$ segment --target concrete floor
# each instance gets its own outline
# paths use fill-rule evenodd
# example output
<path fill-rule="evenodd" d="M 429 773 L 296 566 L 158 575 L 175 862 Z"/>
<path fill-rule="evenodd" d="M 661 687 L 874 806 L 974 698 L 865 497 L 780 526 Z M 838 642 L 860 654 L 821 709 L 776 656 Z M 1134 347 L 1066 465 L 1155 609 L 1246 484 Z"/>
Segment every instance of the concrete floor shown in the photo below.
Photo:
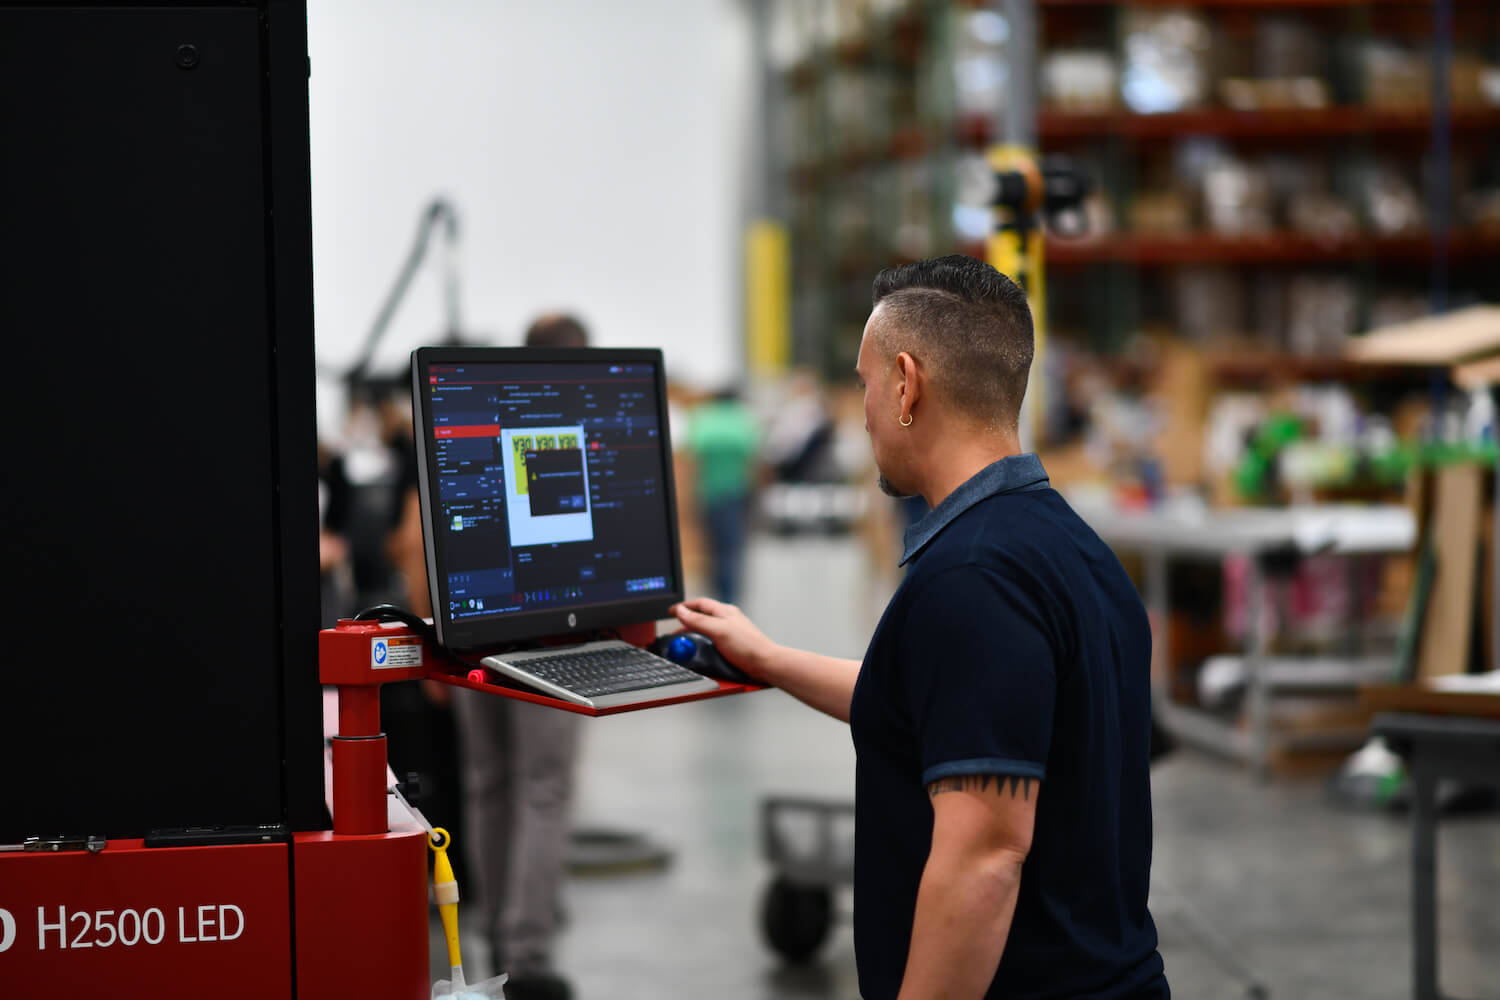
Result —
<path fill-rule="evenodd" d="M 641 832 L 672 849 L 672 862 L 663 871 L 570 879 L 563 900 L 571 918 L 558 944 L 557 961 L 582 1000 L 627 1000 L 710 996 L 724 1000 L 851 1000 L 858 996 L 850 926 L 843 918 L 813 965 L 788 969 L 760 941 L 755 912 L 771 872 L 759 855 L 758 805 L 765 795 L 795 793 L 838 801 L 851 797 L 854 754 L 846 728 L 774 691 L 593 721 L 586 724 L 577 823 Z M 1191 913 L 1207 921 L 1240 961 L 1268 983 L 1273 997 L 1316 1000 L 1410 997 L 1409 832 L 1404 818 L 1336 811 L 1325 803 L 1322 778 L 1257 782 L 1237 766 L 1182 749 L 1156 765 L 1152 782 L 1156 825 L 1153 901 L 1168 976 L 1177 997 L 1206 1000 L 1245 996 L 1244 984 L 1217 962 L 1194 934 Z M 858 657 L 891 584 L 889 571 L 872 570 L 861 550 L 846 541 L 757 539 L 751 554 L 746 607 L 772 636 L 834 654 Z M 1446 820 L 1439 837 L 1441 986 L 1452 997 L 1500 998 L 1500 815 Z M 484 948 L 465 933 L 470 981 L 489 973 Z M 447 975 L 439 935 L 433 936 L 434 975 Z"/>

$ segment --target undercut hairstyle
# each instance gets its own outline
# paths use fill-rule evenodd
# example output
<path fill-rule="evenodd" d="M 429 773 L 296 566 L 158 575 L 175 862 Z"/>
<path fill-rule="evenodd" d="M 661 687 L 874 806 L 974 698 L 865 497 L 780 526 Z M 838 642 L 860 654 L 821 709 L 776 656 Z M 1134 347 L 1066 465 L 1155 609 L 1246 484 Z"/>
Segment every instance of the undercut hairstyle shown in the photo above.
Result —
<path fill-rule="evenodd" d="M 587 330 L 577 318 L 566 314 L 553 314 L 540 317 L 533 322 L 527 330 L 524 339 L 524 344 L 529 347 L 560 348 L 588 347 L 589 339 Z"/>
<path fill-rule="evenodd" d="M 1017 284 L 984 261 L 964 255 L 951 255 L 882 270 L 873 283 L 873 306 L 884 306 L 882 321 L 871 328 L 879 352 L 889 358 L 905 350 L 930 370 L 935 391 L 957 408 L 995 429 L 1016 430 L 1034 351 L 1033 319 L 1025 294 Z"/>

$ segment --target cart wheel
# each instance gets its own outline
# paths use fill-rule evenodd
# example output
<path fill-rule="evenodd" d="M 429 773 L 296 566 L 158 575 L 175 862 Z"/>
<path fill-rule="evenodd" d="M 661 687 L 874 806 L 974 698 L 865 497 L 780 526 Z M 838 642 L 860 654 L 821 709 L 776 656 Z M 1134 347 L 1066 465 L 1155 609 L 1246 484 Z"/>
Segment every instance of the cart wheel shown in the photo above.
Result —
<path fill-rule="evenodd" d="M 778 875 L 768 887 L 763 900 L 761 915 L 762 931 L 770 947 L 787 961 L 802 962 L 811 957 L 824 943 L 832 923 L 832 893 L 828 887 L 798 885 Z"/>

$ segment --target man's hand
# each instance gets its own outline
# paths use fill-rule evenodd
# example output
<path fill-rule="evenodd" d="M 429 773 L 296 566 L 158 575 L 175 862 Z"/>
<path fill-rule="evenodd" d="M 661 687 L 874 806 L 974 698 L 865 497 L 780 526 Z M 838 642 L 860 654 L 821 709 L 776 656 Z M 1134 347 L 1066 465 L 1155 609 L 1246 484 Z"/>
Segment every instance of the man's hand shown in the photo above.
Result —
<path fill-rule="evenodd" d="M 780 688 L 812 707 L 844 722 L 848 722 L 853 689 L 860 669 L 860 661 L 839 659 L 779 645 L 767 637 L 736 606 L 705 598 L 694 598 L 672 606 L 671 611 L 687 629 L 701 633 L 711 639 L 727 660 L 758 680 Z"/>
<path fill-rule="evenodd" d="M 919 887 L 912 940 L 899 998 L 981 998 L 991 985 L 1007 939 L 1016 904 L 1023 862 L 1030 848 L 1040 783 L 1037 779 L 990 775 L 960 775 L 938 779 L 927 787 L 935 810 L 932 845 Z"/>
<path fill-rule="evenodd" d="M 727 660 L 753 677 L 769 683 L 774 683 L 765 676 L 766 666 L 774 657 L 776 647 L 737 606 L 702 597 L 690 599 L 675 605 L 670 610 L 685 627 L 708 637 Z"/>

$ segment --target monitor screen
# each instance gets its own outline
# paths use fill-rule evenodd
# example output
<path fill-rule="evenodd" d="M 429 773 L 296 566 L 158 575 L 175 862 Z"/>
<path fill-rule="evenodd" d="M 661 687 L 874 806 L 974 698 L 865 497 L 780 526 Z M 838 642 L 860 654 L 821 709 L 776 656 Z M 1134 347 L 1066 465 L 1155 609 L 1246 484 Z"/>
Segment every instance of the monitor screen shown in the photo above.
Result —
<path fill-rule="evenodd" d="M 662 357 L 658 350 L 578 349 L 423 348 L 413 353 L 413 402 L 428 582 L 439 640 L 450 649 L 469 650 L 659 619 L 683 592 Z"/>

